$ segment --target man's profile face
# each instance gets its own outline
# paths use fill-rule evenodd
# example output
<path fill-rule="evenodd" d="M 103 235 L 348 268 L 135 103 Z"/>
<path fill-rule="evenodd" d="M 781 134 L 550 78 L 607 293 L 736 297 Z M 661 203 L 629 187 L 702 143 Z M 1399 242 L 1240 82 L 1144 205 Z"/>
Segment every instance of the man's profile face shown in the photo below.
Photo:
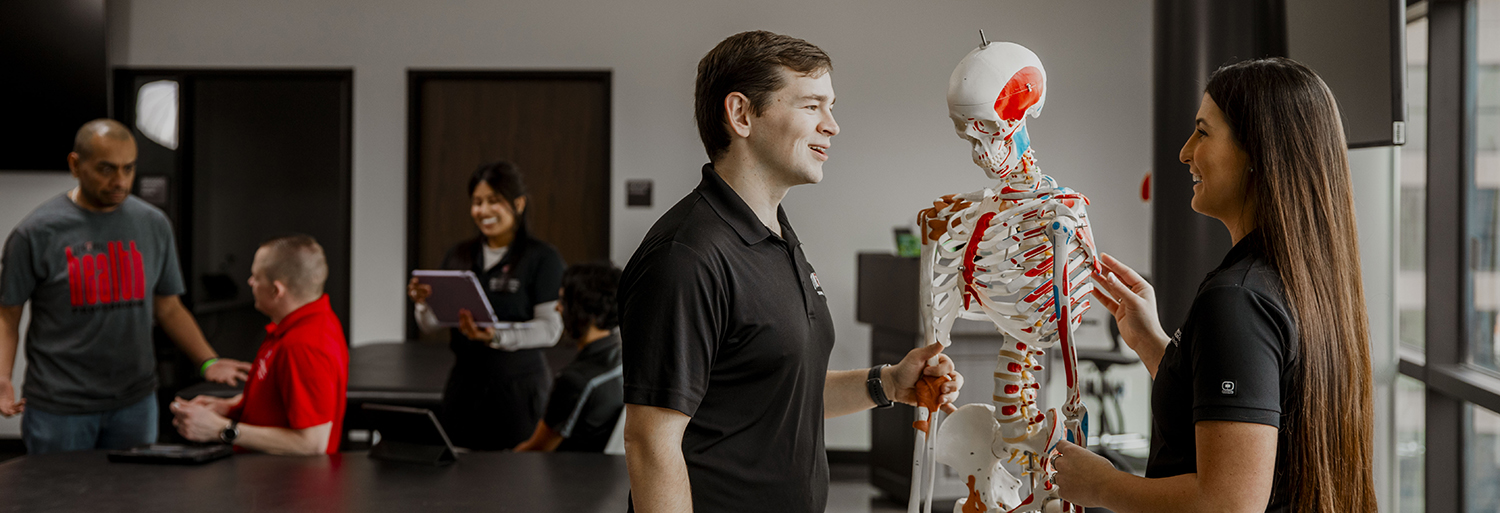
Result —
<path fill-rule="evenodd" d="M 822 165 L 828 160 L 831 138 L 840 131 L 831 111 L 835 98 L 829 72 L 822 72 L 814 76 L 804 75 L 783 67 L 783 86 L 772 95 L 759 116 L 752 115 L 751 133 L 747 139 L 752 152 L 789 186 L 820 182 L 823 176 Z"/>
<path fill-rule="evenodd" d="M 72 175 L 79 181 L 80 201 L 93 208 L 112 209 L 123 203 L 130 194 L 135 174 L 137 153 L 135 142 L 132 138 L 119 139 L 96 135 L 91 142 L 92 152 L 86 157 L 75 152 L 68 155 Z"/>
<path fill-rule="evenodd" d="M 248 281 L 254 300 L 254 307 L 261 312 L 270 315 L 268 311 L 276 299 L 277 291 L 274 281 L 268 278 L 265 270 L 270 262 L 270 252 L 267 248 L 263 247 L 256 251 L 252 265 L 251 275 Z"/>

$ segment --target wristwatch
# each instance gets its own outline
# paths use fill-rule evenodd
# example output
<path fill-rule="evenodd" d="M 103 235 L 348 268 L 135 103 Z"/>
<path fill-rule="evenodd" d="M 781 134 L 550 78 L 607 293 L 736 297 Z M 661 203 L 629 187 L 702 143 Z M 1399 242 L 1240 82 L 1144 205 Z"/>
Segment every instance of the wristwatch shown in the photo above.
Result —
<path fill-rule="evenodd" d="M 230 424 L 222 430 L 219 436 L 221 441 L 227 444 L 233 444 L 239 435 L 239 431 L 237 426 L 238 422 L 232 420 Z"/>
<path fill-rule="evenodd" d="M 884 391 L 881 379 L 881 373 L 882 369 L 890 365 L 882 364 L 870 368 L 866 383 L 869 396 L 875 404 L 875 408 L 891 408 L 894 404 L 886 395 Z"/>

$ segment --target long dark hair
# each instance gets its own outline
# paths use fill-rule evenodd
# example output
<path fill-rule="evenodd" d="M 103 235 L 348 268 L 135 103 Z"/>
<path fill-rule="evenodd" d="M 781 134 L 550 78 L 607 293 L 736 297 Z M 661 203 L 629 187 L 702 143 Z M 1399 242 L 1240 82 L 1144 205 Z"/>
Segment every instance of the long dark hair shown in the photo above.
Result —
<path fill-rule="evenodd" d="M 1221 67 L 1210 77 L 1206 93 L 1219 106 L 1248 158 L 1247 202 L 1253 209 L 1254 232 L 1279 275 L 1297 324 L 1298 339 L 1296 356 L 1300 361 L 1287 417 L 1289 468 L 1277 469 L 1290 483 L 1292 511 L 1317 513 L 1377 510 L 1373 478 L 1373 391 L 1368 332 L 1346 141 L 1336 100 L 1324 82 L 1310 68 L 1287 58 L 1271 58 L 1246 61 Z"/>
<path fill-rule="evenodd" d="M 468 183 L 467 190 L 470 197 L 481 182 L 485 183 L 504 199 L 514 218 L 514 236 L 509 250 L 513 255 L 511 261 L 517 262 L 532 241 L 528 228 L 527 215 L 525 211 L 517 212 L 516 201 L 527 194 L 523 178 L 518 167 L 514 163 L 504 160 L 482 164 L 473 173 Z"/>

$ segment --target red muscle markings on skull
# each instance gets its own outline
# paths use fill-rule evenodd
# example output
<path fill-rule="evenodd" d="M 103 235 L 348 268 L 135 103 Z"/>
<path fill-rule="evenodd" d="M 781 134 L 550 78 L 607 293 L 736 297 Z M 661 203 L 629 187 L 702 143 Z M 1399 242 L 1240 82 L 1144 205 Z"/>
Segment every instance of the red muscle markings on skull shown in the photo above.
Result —
<path fill-rule="evenodd" d="M 1016 121 L 1022 119 L 1027 111 L 1040 100 L 1043 90 L 1043 80 L 1041 70 L 1033 66 L 1027 66 L 1016 73 L 1006 84 L 997 98 L 994 107 L 997 114 L 1003 119 L 1009 121 Z"/>

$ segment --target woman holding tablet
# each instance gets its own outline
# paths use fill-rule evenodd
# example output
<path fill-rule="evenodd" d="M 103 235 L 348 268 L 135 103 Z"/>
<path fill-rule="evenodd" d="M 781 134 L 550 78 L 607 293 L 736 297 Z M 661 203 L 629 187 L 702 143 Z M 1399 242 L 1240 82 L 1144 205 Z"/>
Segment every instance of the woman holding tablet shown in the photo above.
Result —
<path fill-rule="evenodd" d="M 467 311 L 460 314 L 460 325 L 450 331 L 450 346 L 457 358 L 445 387 L 441 421 L 455 445 L 477 450 L 497 450 L 509 448 L 528 438 L 541 415 L 552 375 L 540 348 L 556 345 L 563 330 L 561 318 L 555 309 L 565 263 L 553 246 L 529 236 L 526 220 L 527 199 L 522 177 L 514 163 L 499 161 L 480 166 L 469 180 L 470 214 L 480 234 L 451 248 L 443 259 L 442 269 L 473 271 L 502 326 L 481 328 Z M 415 316 L 423 333 L 440 329 L 439 321 L 425 303 L 432 289 L 413 278 L 407 292 L 416 303 Z"/>

